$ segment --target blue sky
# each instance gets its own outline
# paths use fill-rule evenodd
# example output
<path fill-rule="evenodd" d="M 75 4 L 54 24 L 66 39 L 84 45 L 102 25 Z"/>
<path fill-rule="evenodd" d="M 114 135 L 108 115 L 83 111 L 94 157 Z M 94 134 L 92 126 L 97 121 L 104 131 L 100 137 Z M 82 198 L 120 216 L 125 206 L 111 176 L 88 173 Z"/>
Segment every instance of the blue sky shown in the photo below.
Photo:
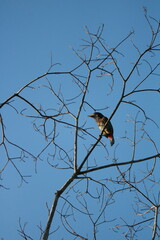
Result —
<path fill-rule="evenodd" d="M 0 50 L 1 102 L 17 91 L 25 84 L 46 72 L 50 66 L 51 54 L 53 63 L 61 63 L 61 70 L 72 69 L 78 62 L 71 48 L 77 49 L 86 36 L 84 32 L 84 26 L 87 25 L 90 30 L 95 32 L 102 23 L 105 27 L 103 37 L 111 47 L 115 46 L 118 42 L 124 38 L 130 31 L 135 30 L 134 40 L 143 51 L 147 44 L 150 34 L 144 16 L 143 7 L 147 7 L 149 14 L 160 20 L 160 0 L 98 0 L 65 0 L 34 0 L 10 0 L 6 1 L 0 0 Z M 7 170 L 2 175 L 2 184 L 10 190 L 1 189 L 0 219 L 1 223 L 0 230 L 0 237 L 5 240 L 14 239 L 20 239 L 17 231 L 18 227 L 18 219 L 21 218 L 23 222 L 28 222 L 28 230 L 35 239 L 38 239 L 39 233 L 35 226 L 41 222 L 44 227 L 47 216 L 46 203 L 51 204 L 54 193 L 66 180 L 70 176 L 71 172 L 61 172 L 53 170 L 48 164 L 46 160 L 37 162 L 37 172 L 35 175 L 35 166 L 30 158 L 27 163 L 19 162 L 16 165 L 27 175 L 33 175 L 28 180 L 28 184 L 24 184 L 19 188 L 20 180 L 12 165 L 8 166 Z M 5 120 L 7 136 L 14 142 L 24 145 L 36 155 L 40 148 L 45 145 L 44 139 L 39 137 L 38 133 L 34 131 L 31 123 L 33 119 L 18 117 L 13 110 L 6 106 L 1 112 Z M 92 91 L 96 98 L 88 97 L 95 108 L 102 108 L 102 105 L 108 106 L 108 116 L 112 111 L 117 99 L 113 96 L 108 97 L 106 104 L 101 104 L 99 100 L 100 93 L 95 91 L 99 87 L 101 93 L 104 89 L 104 85 L 100 86 L 99 82 L 93 81 Z M 52 99 L 47 88 L 44 96 L 39 86 L 38 90 L 28 93 L 27 91 L 23 94 L 37 104 L 43 100 L 44 106 L 48 107 Z M 118 117 L 114 117 L 112 121 L 115 126 L 116 138 L 116 142 L 120 141 L 119 137 L 123 135 L 124 131 L 123 127 L 130 129 L 124 122 L 121 129 L 119 127 L 117 118 L 125 122 L 130 111 L 126 106 L 123 113 L 123 108 L 117 112 Z M 126 51 L 127 58 L 121 60 L 121 68 L 127 76 L 129 68 L 127 61 L 133 61 L 137 55 L 131 51 Z M 61 80 L 62 88 L 65 92 L 66 98 L 70 98 L 76 90 L 72 89 L 72 83 L 63 83 L 67 79 L 63 78 Z M 63 134 L 64 146 L 69 150 L 72 146 L 72 142 L 66 139 L 67 133 L 66 129 Z M 150 105 L 150 100 L 146 107 L 151 110 L 153 115 L 156 114 L 156 108 Z M 18 108 L 22 110 L 26 107 L 18 101 Z M 121 240 L 120 236 L 115 235 L 113 239 Z M 115 93 L 117 97 L 119 93 L 119 84 Z M 92 133 L 97 134 L 100 132 L 95 128 Z M 95 126 L 91 119 L 88 119 L 90 125 Z M 127 151 L 125 160 L 131 154 Z M 80 154 L 85 155 L 85 147 Z M 146 99 L 140 99 L 145 105 Z M 155 120 L 159 121 L 160 117 L 157 115 Z M 98 147 L 94 155 L 96 157 L 98 153 Z M 101 165 L 103 163 L 100 155 L 99 156 Z M 33 86 L 41 85 L 41 81 Z M 3 150 L 0 156 L 4 157 Z M 126 45 L 121 50 L 125 51 Z M 114 170 L 109 173 L 114 175 Z M 121 151 L 120 157 L 124 155 Z M 83 119 L 87 119 L 84 114 Z M 113 154 L 113 150 L 108 151 Z M 148 151 L 153 152 L 150 148 Z M 42 159 L 46 157 L 42 155 Z"/>

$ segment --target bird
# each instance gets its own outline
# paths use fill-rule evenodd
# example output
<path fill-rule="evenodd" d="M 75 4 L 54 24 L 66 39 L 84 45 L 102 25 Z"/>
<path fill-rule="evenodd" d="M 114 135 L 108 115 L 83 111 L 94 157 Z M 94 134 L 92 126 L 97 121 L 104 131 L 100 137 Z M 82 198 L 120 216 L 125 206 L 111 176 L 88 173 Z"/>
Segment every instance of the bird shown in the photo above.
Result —
<path fill-rule="evenodd" d="M 103 129 L 103 135 L 107 138 L 109 138 L 110 142 L 111 147 L 114 143 L 114 141 L 115 143 L 113 134 L 114 132 L 113 127 L 110 121 L 107 123 L 108 119 L 108 118 L 99 112 L 94 112 L 93 114 L 89 115 L 88 116 L 95 119 L 100 130 L 101 132 Z M 106 126 L 105 127 L 106 122 L 107 124 Z"/>

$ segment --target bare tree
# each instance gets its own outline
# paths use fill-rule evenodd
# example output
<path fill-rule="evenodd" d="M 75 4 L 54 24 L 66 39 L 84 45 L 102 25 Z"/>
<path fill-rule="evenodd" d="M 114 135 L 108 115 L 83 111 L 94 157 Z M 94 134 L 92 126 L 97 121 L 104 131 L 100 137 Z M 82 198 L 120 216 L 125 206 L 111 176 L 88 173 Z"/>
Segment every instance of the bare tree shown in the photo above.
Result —
<path fill-rule="evenodd" d="M 8 165 L 12 165 L 23 183 L 27 181 L 27 176 L 22 174 L 20 164 L 28 159 L 33 159 L 36 172 L 38 161 L 45 156 L 50 167 L 59 172 L 67 173 L 68 179 L 55 193 L 51 207 L 47 203 L 48 217 L 45 226 L 39 226 L 41 240 L 58 239 L 59 234 L 64 228 L 70 239 L 100 239 L 101 231 L 104 231 L 106 240 L 108 228 L 128 239 L 140 239 L 141 234 L 148 233 L 151 239 L 160 239 L 159 231 L 160 225 L 158 221 L 160 201 L 159 180 L 159 161 L 160 155 L 158 147 L 159 143 L 159 130 L 156 117 L 148 104 L 155 105 L 158 113 L 160 66 L 159 52 L 160 48 L 160 40 L 159 36 L 160 22 L 149 16 L 145 9 L 145 16 L 151 36 L 147 46 L 139 47 L 134 41 L 134 31 L 130 32 L 124 39 L 118 41 L 116 46 L 110 48 L 103 38 L 103 26 L 99 27 L 96 33 L 91 33 L 89 29 L 85 27 L 86 38 L 78 51 L 73 49 L 76 59 L 76 66 L 69 70 L 63 70 L 61 65 L 52 63 L 48 71 L 43 75 L 29 82 L 18 91 L 12 95 L 1 104 L 2 113 L 0 118 L 1 128 L 1 150 L 3 157 L 3 165 L 1 169 L 1 174 L 7 171 Z M 5 123 L 4 111 L 11 111 L 18 116 L 32 119 L 34 130 L 39 133 L 46 142 L 45 146 L 37 154 L 21 146 L 20 141 L 11 141 Z M 116 141 L 113 147 L 108 146 L 108 141 L 102 137 L 103 130 L 98 137 L 94 129 L 95 123 L 90 127 L 87 115 L 95 111 L 101 111 L 106 115 L 106 110 L 111 112 L 108 121 L 116 119 L 121 132 L 119 138 L 115 133 Z M 26 229 L 26 225 L 19 221 L 19 234 L 24 239 L 33 239 Z M 39 105 L 34 103 L 32 92 L 40 91 Z M 130 51 L 135 56 L 130 64 Z M 44 94 L 48 99 L 44 105 L 43 100 Z M 66 83 L 70 91 L 65 89 Z M 82 221 L 87 224 L 82 226 Z M 2 184 L 0 187 L 7 188 Z"/>

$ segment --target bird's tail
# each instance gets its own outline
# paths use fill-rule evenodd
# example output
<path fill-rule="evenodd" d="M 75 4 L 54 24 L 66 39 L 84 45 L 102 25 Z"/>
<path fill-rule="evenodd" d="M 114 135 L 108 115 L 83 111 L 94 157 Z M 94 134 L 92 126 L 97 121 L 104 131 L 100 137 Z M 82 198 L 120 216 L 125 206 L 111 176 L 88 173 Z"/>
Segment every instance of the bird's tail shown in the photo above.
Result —
<path fill-rule="evenodd" d="M 110 140 L 110 145 L 112 146 L 115 142 L 114 137 L 112 136 L 108 136 L 108 137 Z"/>

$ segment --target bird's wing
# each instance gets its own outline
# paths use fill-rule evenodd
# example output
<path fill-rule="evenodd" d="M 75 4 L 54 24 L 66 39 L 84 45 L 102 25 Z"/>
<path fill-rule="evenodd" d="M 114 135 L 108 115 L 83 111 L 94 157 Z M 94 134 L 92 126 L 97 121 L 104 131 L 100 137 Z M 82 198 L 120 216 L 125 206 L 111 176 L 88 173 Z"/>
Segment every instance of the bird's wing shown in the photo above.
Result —
<path fill-rule="evenodd" d="M 106 136 L 111 134 L 112 136 L 113 134 L 113 128 L 111 123 L 110 120 L 107 124 L 107 125 L 104 130 L 103 135 L 107 135 Z M 106 117 L 104 117 L 98 121 L 98 126 L 101 131 L 102 131 L 105 125 L 108 120 L 108 118 Z"/>

